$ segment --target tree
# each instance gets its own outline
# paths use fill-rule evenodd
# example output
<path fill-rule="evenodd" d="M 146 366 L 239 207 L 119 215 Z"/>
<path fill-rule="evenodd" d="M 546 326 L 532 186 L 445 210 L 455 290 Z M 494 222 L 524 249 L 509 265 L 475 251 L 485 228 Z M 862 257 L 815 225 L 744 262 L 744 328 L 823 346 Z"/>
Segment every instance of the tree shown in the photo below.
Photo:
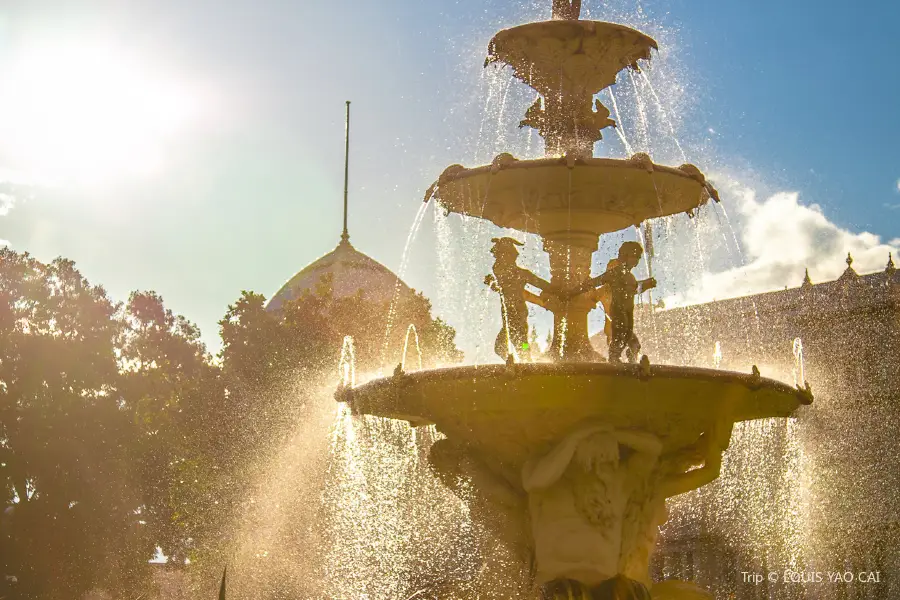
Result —
<path fill-rule="evenodd" d="M 115 384 L 117 376 L 115 345 L 121 326 L 115 318 L 116 308 L 101 287 L 89 285 L 70 261 L 59 259 L 45 265 L 27 255 L 0 248 L 0 463 L 5 507 L 0 548 L 3 576 L 15 578 L 14 588 L 6 595 L 19 598 L 64 599 L 79 598 L 97 584 L 115 589 L 142 587 L 147 573 L 146 556 L 152 555 L 152 542 L 146 534 L 134 509 L 140 505 L 140 493 L 129 474 L 128 447 L 135 430 L 122 410 Z"/>
<path fill-rule="evenodd" d="M 138 479 L 142 492 L 141 519 L 152 533 L 154 541 L 174 565 L 183 564 L 208 538 L 216 539 L 223 511 L 216 494 L 221 473 L 227 471 L 222 463 L 223 432 L 217 418 L 225 399 L 220 370 L 212 364 L 196 325 L 165 308 L 162 298 L 153 292 L 133 292 L 122 312 L 123 327 L 118 346 L 119 366 L 118 389 L 122 399 L 122 408 L 137 429 L 129 447 L 131 472 Z"/>
<path fill-rule="evenodd" d="M 325 277 L 316 288 L 283 305 L 278 311 L 267 311 L 264 296 L 244 291 L 219 323 L 223 346 L 219 357 L 228 398 L 227 411 L 222 417 L 231 432 L 231 449 L 224 452 L 234 467 L 233 478 L 242 498 L 234 498 L 235 515 L 246 514 L 250 523 L 284 523 L 267 532 L 253 542 L 254 548 L 271 550 L 265 564 L 286 566 L 297 560 L 299 568 L 311 569 L 322 558 L 320 545 L 326 537 L 327 518 L 321 512 L 321 499 L 325 493 L 326 477 L 316 476 L 288 483 L 294 490 L 287 499 L 275 492 L 276 503 L 266 502 L 267 488 L 284 486 L 285 482 L 266 480 L 258 490 L 253 484 L 283 458 L 280 451 L 297 447 L 321 448 L 302 458 L 304 472 L 325 474 L 332 468 L 327 429 L 306 428 L 306 424 L 321 418 L 322 401 L 334 404 L 330 397 L 338 382 L 338 366 L 345 335 L 355 338 L 357 372 L 374 372 L 384 363 L 389 373 L 400 360 L 409 323 L 415 325 L 425 364 L 457 362 L 462 356 L 454 344 L 455 331 L 443 321 L 432 318 L 430 302 L 418 293 L 394 303 L 371 302 L 362 294 L 334 298 L 330 278 Z M 318 597 L 321 584 L 314 572 L 300 572 L 295 578 L 280 568 L 258 571 L 259 564 L 252 557 L 235 583 L 244 598 Z M 410 371 L 418 367 L 413 353 L 407 360 Z M 298 435 L 315 437 L 298 440 Z M 228 546 L 235 540 L 222 540 Z"/>
<path fill-rule="evenodd" d="M 133 292 L 125 304 L 112 303 L 101 286 L 92 286 L 67 259 L 45 264 L 26 254 L 0 248 L 0 477 L 3 507 L 0 526 L 0 598 L 70 600 L 96 589 L 132 598 L 152 589 L 148 562 L 159 545 L 177 569 L 188 561 L 204 573 L 219 571 L 236 542 L 235 525 L 253 498 L 260 468 L 295 429 L 305 402 L 318 388 L 337 385 L 337 365 L 344 336 L 355 337 L 359 369 L 369 370 L 399 362 L 408 323 L 415 325 L 426 363 L 459 361 L 452 327 L 431 316 L 431 304 L 419 293 L 392 304 L 368 302 L 362 295 L 334 299 L 327 279 L 315 290 L 284 306 L 280 312 L 266 311 L 264 296 L 244 291 L 219 322 L 223 346 L 217 362 L 209 355 L 194 324 L 170 311 L 155 292 Z"/>
<path fill-rule="evenodd" d="M 323 354 L 312 364 L 326 372 L 335 372 L 345 336 L 353 337 L 356 350 L 357 371 L 392 371 L 395 365 L 401 362 L 409 330 L 410 343 L 417 338 L 424 365 L 429 366 L 459 362 L 463 355 L 455 346 L 455 330 L 442 320 L 433 318 L 431 302 L 421 293 L 404 294 L 390 301 L 380 302 L 368 299 L 361 290 L 351 296 L 333 297 L 331 276 L 322 279 L 316 290 L 305 292 L 282 308 L 283 326 L 293 333 L 289 337 L 296 339 L 312 329 L 318 335 Z M 411 335 L 410 326 L 416 330 L 416 336 Z"/>
<path fill-rule="evenodd" d="M 266 446 L 293 425 L 294 414 L 288 407 L 322 385 L 337 385 L 337 370 L 344 338 L 350 335 L 355 341 L 357 371 L 371 371 L 383 368 L 390 370 L 400 361 L 409 323 L 415 325 L 424 364 L 444 364 L 460 361 L 463 355 L 454 345 L 455 331 L 442 320 L 431 318 L 431 303 L 422 294 L 415 294 L 397 303 L 392 309 L 391 304 L 368 301 L 362 294 L 335 298 L 331 289 L 331 278 L 325 277 L 315 291 L 307 292 L 283 305 L 279 311 L 267 311 L 263 295 L 244 291 L 219 323 L 223 346 L 220 354 L 234 443 L 244 449 L 258 445 Z"/>

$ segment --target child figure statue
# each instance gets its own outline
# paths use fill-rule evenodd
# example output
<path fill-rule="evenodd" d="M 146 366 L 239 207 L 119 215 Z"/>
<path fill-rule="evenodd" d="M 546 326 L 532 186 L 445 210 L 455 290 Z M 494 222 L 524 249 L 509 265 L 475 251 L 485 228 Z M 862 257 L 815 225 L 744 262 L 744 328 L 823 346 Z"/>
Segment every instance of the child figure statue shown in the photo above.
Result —
<path fill-rule="evenodd" d="M 519 253 L 517 246 L 523 246 L 521 242 L 509 237 L 492 238 L 493 246 L 490 252 L 494 255 L 493 274 L 486 275 L 484 283 L 501 295 L 502 327 L 495 340 L 495 353 L 503 359 L 508 361 L 510 354 L 527 359 L 531 356 L 528 344 L 528 316 L 527 301 L 543 305 L 540 296 L 527 291 L 526 286 L 531 285 L 541 290 L 548 290 L 552 285 L 528 270 L 516 264 Z"/>
<path fill-rule="evenodd" d="M 634 330 L 634 296 L 656 287 L 657 283 L 653 277 L 638 282 L 631 271 L 638 265 L 643 254 L 643 248 L 638 242 L 628 241 L 623 243 L 619 250 L 617 259 L 611 260 L 603 274 L 590 280 L 589 288 L 600 287 L 593 292 L 593 298 L 603 305 L 606 316 L 605 330 L 609 349 L 609 362 L 614 363 L 621 363 L 621 354 L 625 349 L 628 361 L 632 363 L 637 362 L 641 346 Z"/>

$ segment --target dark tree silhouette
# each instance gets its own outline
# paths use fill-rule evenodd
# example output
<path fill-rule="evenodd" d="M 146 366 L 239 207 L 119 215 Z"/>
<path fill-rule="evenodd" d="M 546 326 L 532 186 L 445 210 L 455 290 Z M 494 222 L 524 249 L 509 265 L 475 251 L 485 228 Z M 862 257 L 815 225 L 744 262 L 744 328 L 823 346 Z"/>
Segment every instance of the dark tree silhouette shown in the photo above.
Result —
<path fill-rule="evenodd" d="M 153 596 L 154 586 L 149 560 L 159 546 L 170 559 L 168 568 L 190 570 L 209 587 L 235 547 L 235 525 L 252 490 L 260 462 L 293 429 L 297 415 L 291 408 L 322 385 L 336 385 L 338 359 L 344 335 L 355 336 L 359 369 L 373 369 L 385 360 L 390 368 L 399 361 L 407 325 L 416 325 L 425 364 L 458 361 L 454 329 L 432 316 L 430 302 L 419 294 L 393 307 L 368 302 L 361 296 L 333 299 L 327 282 L 274 313 L 265 310 L 265 297 L 244 291 L 221 320 L 222 351 L 215 360 L 208 353 L 194 324 L 172 312 L 155 292 L 133 292 L 125 304 L 112 303 L 102 287 L 90 285 L 69 260 L 57 259 L 47 265 L 26 254 L 0 248 L 0 476 L 3 507 L 0 516 L 0 597 L 8 599 L 70 600 L 101 589 L 115 597 Z"/>

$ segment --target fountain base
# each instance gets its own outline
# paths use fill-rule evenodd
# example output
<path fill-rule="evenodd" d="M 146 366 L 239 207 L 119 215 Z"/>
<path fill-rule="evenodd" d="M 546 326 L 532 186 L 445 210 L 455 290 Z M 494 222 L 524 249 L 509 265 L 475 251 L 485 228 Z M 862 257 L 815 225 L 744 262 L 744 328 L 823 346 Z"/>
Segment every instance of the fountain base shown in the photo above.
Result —
<path fill-rule="evenodd" d="M 659 528 L 666 520 L 666 498 L 709 484 L 719 475 L 722 453 L 728 447 L 734 423 L 746 420 L 791 416 L 800 405 L 812 402 L 811 392 L 761 377 L 756 369 L 749 375 L 706 369 L 648 365 L 589 364 L 517 364 L 461 367 L 406 374 L 399 370 L 393 377 L 338 391 L 337 399 L 348 403 L 354 412 L 407 421 L 414 425 L 433 424 L 447 437 L 434 443 L 428 462 L 446 486 L 467 502 L 472 519 L 515 556 L 523 574 L 531 570 L 534 585 L 550 587 L 549 598 L 557 598 L 554 586 L 573 581 L 601 599 L 611 580 L 634 591 L 628 598 L 648 598 L 650 562 Z M 661 597 L 691 598 L 680 593 Z"/>

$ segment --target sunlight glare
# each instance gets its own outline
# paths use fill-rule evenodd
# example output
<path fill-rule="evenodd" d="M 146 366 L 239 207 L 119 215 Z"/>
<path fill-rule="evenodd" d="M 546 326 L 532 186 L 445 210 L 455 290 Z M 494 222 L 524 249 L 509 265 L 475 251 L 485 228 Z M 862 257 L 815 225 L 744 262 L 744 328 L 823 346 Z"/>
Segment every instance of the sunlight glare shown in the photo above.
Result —
<path fill-rule="evenodd" d="M 44 43 L 21 48 L 0 65 L 0 158 L 31 177 L 35 182 L 52 185 L 82 184 L 91 185 L 107 183 L 131 176 L 146 174 L 160 168 L 167 149 L 194 119 L 198 111 L 198 98 L 190 89 L 156 73 L 118 48 L 96 44 Z"/>

